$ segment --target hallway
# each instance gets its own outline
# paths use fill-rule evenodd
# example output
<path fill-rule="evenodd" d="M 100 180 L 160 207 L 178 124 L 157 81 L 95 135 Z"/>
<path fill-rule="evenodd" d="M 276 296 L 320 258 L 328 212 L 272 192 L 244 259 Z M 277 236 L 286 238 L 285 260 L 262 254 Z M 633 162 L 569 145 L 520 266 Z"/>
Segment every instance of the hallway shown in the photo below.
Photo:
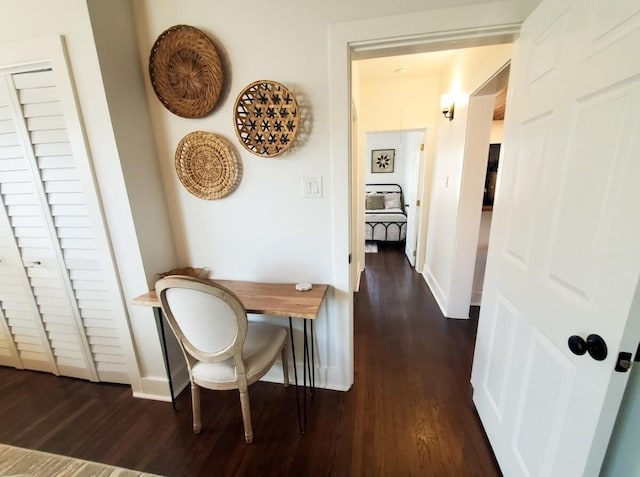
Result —
<path fill-rule="evenodd" d="M 435 475 L 439 476 L 500 475 L 471 400 L 470 376 L 478 308 L 473 308 L 471 320 L 448 320 L 444 319 L 423 278 L 410 267 L 401 247 L 380 243 L 380 253 L 366 255 L 366 269 L 363 275 L 360 290 L 355 296 L 356 376 L 354 389 L 357 413 L 363 413 L 363 419 L 356 422 L 373 441 L 360 448 L 354 448 L 353 475 L 371 472 L 366 463 L 377 462 L 375 475 L 391 475 L 391 469 L 403 469 L 398 475 Z"/>

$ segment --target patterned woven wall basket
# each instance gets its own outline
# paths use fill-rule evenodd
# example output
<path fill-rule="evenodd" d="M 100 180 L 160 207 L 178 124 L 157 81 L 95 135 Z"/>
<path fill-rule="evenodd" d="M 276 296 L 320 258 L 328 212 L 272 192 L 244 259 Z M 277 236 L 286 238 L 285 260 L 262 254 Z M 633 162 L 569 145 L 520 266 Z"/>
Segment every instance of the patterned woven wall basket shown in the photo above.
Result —
<path fill-rule="evenodd" d="M 199 198 L 209 200 L 222 198 L 230 194 L 239 185 L 240 175 L 240 165 L 235 155 L 226 141 L 214 134 L 201 131 L 197 131 L 187 134 L 178 144 L 175 155 L 175 165 L 178 178 L 186 189 L 192 194 Z"/>
<path fill-rule="evenodd" d="M 274 81 L 261 80 L 252 83 L 242 90 L 237 97 L 234 110 L 236 135 L 244 147 L 253 154 L 264 157 L 272 157 L 280 155 L 290 148 L 293 144 L 299 128 L 300 120 L 299 109 L 294 95 L 283 85 Z"/>
<path fill-rule="evenodd" d="M 149 74 L 155 93 L 163 105 L 174 114 L 187 118 L 199 118 L 208 114 L 215 106 L 221 92 L 223 80 L 223 70 L 220 58 L 212 41 L 199 29 L 186 25 L 176 25 L 166 30 L 158 37 L 151 50 L 149 62 Z"/>

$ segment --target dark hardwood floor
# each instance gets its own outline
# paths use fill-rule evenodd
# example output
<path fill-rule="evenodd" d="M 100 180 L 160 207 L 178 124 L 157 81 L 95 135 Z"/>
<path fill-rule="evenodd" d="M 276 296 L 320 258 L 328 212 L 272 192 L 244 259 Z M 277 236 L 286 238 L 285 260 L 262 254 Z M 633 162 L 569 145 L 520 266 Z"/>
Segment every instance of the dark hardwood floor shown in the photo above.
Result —
<path fill-rule="evenodd" d="M 380 254 L 367 254 L 366 270 L 355 303 L 355 383 L 348 393 L 318 390 L 312 404 L 308 432 L 301 437 L 297 429 L 294 388 L 259 382 L 250 388 L 255 441 L 250 446 L 244 443 L 238 392 L 202 391 L 203 431 L 197 436 L 192 433 L 189 391 L 185 390 L 178 398 L 176 413 L 168 403 L 134 399 L 128 386 L 92 383 L 34 372 L 0 368 L 0 442 L 171 476 L 326 476 L 493 476 L 500 475 L 471 401 L 470 374 L 477 314 L 469 321 L 444 320 L 422 277 L 410 269 L 400 249 L 382 245 Z"/>

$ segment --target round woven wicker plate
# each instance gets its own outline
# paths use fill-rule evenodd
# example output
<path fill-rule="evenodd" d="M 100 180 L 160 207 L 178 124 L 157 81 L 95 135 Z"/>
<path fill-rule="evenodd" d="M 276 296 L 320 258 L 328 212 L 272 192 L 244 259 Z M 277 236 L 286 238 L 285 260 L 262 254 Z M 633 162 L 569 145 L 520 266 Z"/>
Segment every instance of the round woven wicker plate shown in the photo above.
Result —
<path fill-rule="evenodd" d="M 246 149 L 256 155 L 266 157 L 273 157 L 283 153 L 293 145 L 299 126 L 300 119 L 298 106 L 294 96 L 284 85 L 273 81 L 261 80 L 252 83 L 242 90 L 237 97 L 235 105 L 235 118 L 236 135 Z"/>
<path fill-rule="evenodd" d="M 185 188 L 196 197 L 209 200 L 222 198 L 230 194 L 237 187 L 240 177 L 239 164 L 233 152 L 227 143 L 217 135 L 201 131 L 197 131 L 187 134 L 178 144 L 175 155 L 175 166 L 178 177 Z"/>
<path fill-rule="evenodd" d="M 173 113 L 186 118 L 198 118 L 207 115 L 214 107 L 222 90 L 223 72 L 221 61 L 213 42 L 199 29 L 186 25 L 176 25 L 166 30 L 158 37 L 151 50 L 149 62 L 149 74 L 155 92 L 162 104 Z"/>

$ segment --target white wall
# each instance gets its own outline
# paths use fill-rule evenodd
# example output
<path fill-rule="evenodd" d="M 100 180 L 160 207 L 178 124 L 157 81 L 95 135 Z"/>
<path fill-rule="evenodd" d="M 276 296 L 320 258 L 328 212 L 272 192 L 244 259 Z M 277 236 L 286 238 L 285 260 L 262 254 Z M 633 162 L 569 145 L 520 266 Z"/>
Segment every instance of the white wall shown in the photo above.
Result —
<path fill-rule="evenodd" d="M 502 143 L 503 138 L 504 120 L 494 120 L 492 123 L 490 139 L 490 144 Z"/>
<path fill-rule="evenodd" d="M 441 93 L 452 92 L 456 98 L 455 107 L 455 118 L 451 122 L 442 117 L 438 125 L 427 239 L 427 248 L 425 265 L 423 273 L 445 316 L 461 318 L 468 317 L 468 310 L 464 311 L 460 305 L 467 293 L 457 294 L 454 272 L 464 273 L 460 270 L 455 270 L 456 262 L 456 246 L 469 246 L 468 240 L 472 241 L 471 247 L 475 249 L 477 242 L 477 231 L 474 237 L 459 235 L 458 237 L 464 161 L 468 129 L 468 108 L 469 96 L 485 82 L 509 60 L 511 52 L 511 44 L 480 47 L 456 51 L 450 68 L 443 73 L 441 83 Z M 473 262 L 462 279 L 469 282 L 469 298 L 473 272 Z"/>
<path fill-rule="evenodd" d="M 362 156 L 365 173 L 365 180 L 367 184 L 372 183 L 393 183 L 398 184 L 404 189 L 405 174 L 406 164 L 408 160 L 407 153 L 405 145 L 406 141 L 405 133 L 399 131 L 394 132 L 379 132 L 366 134 L 366 147 L 364 155 Z M 395 153 L 394 166 L 393 172 L 388 172 L 372 173 L 372 151 L 381 149 L 394 149 Z"/>
<path fill-rule="evenodd" d="M 418 246 L 416 264 L 418 271 L 423 268 L 424 262 L 430 194 L 431 175 L 436 141 L 435 136 L 436 126 L 441 115 L 439 100 L 440 89 L 439 85 L 440 79 L 439 75 L 423 76 L 400 75 L 394 79 L 363 81 L 359 83 L 360 106 L 359 111 L 360 130 L 365 132 L 411 130 L 426 130 L 425 141 L 425 163 L 423 169 L 422 186 L 421 204 L 419 214 L 421 218 L 418 233 Z M 361 158 L 364 163 L 370 159 L 370 154 Z M 364 209 L 359 211 L 364 222 Z"/>
<path fill-rule="evenodd" d="M 148 287 L 153 287 L 158 274 L 176 267 L 176 257 L 160 175 L 156 166 L 156 152 L 144 87 L 144 79 L 140 69 L 132 7 L 130 0 L 113 0 L 107 3 L 100 0 L 88 0 L 87 5 L 112 127 L 136 232 L 135 238 L 141 254 L 142 270 L 137 269 L 135 273 L 143 273 Z M 158 341 L 151 309 L 131 308 L 132 315 L 131 326 L 141 362 L 144 369 L 143 390 L 135 395 L 149 397 L 166 396 L 166 391 L 164 366 L 159 368 L 157 363 Z M 168 350 L 174 382 L 179 387 L 188 383 L 188 376 L 184 360 L 178 344 L 171 333 L 167 333 Z M 122 236 L 120 248 L 129 248 L 131 241 L 129 236 Z M 144 292 L 141 281 L 132 292 L 134 297 Z"/>
<path fill-rule="evenodd" d="M 431 76 L 410 76 L 400 75 L 394 79 L 381 79 L 360 82 L 361 107 L 360 116 L 363 123 L 362 127 L 367 132 L 400 130 L 407 129 L 424 129 L 436 126 L 439 112 L 439 77 L 437 72 Z"/>

